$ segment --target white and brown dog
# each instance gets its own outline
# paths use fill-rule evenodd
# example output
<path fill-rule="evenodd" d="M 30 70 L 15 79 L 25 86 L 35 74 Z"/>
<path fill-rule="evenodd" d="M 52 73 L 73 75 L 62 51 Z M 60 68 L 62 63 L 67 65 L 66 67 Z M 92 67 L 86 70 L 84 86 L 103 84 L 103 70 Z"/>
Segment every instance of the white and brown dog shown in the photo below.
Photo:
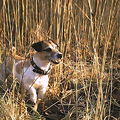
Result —
<path fill-rule="evenodd" d="M 35 103 L 34 109 L 37 110 L 37 107 L 39 103 L 39 101 L 43 96 L 46 91 L 46 89 L 48 85 L 49 77 L 48 79 L 48 74 L 50 70 L 50 65 L 51 63 L 55 64 L 59 64 L 62 57 L 62 53 L 57 50 L 56 47 L 57 45 L 50 40 L 48 41 L 42 41 L 32 44 L 32 46 L 35 50 L 36 51 L 32 57 L 31 60 L 26 60 L 23 58 L 19 56 L 14 56 L 15 60 L 16 60 L 15 65 L 15 76 L 19 82 L 23 81 L 24 90 L 25 89 L 27 89 L 29 91 L 30 95 L 30 100 Z M 1 79 L 4 80 L 5 80 L 8 75 L 12 73 L 13 66 L 12 61 L 10 58 L 7 58 L 6 62 L 6 66 L 3 62 L 1 73 Z M 38 95 L 36 91 L 36 90 L 38 90 Z"/>

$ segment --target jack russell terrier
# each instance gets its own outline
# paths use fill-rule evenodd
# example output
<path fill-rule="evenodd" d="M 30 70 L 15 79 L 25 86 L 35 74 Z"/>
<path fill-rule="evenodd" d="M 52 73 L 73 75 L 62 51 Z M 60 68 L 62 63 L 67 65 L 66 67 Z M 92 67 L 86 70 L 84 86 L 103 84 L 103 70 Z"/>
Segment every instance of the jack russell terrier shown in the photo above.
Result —
<path fill-rule="evenodd" d="M 50 40 L 48 41 L 42 41 L 32 44 L 32 46 L 35 50 L 36 51 L 32 57 L 31 60 L 25 60 L 24 58 L 17 55 L 14 56 L 15 62 L 15 76 L 19 82 L 23 81 L 23 88 L 28 90 L 30 94 L 30 99 L 34 104 L 35 102 L 34 109 L 34 110 L 38 110 L 37 109 L 39 102 L 43 96 L 46 91 L 46 87 L 47 89 L 49 79 L 48 76 L 50 69 L 50 65 L 51 63 L 55 64 L 59 64 L 61 60 L 63 54 L 56 49 L 57 45 Z M 4 80 L 8 77 L 8 75 L 12 73 L 13 69 L 13 63 L 11 59 L 9 58 L 6 59 L 6 65 L 5 62 L 2 64 L 1 77 L 1 79 Z M 36 91 L 36 90 L 38 90 L 38 95 Z"/>

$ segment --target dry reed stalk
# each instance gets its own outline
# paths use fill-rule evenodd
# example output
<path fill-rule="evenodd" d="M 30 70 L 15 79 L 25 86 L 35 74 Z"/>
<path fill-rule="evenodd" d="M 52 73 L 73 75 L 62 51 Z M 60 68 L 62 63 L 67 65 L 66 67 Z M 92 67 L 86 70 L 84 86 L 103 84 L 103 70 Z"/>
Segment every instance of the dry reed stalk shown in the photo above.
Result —
<path fill-rule="evenodd" d="M 60 101 L 65 112 L 64 105 L 68 106 L 73 105 L 73 106 L 66 114 L 67 118 L 72 119 L 72 115 L 74 119 L 101 119 L 105 118 L 107 110 L 109 107 L 109 116 L 111 107 L 106 106 L 106 101 L 111 104 L 111 99 L 107 98 L 108 92 L 110 88 L 112 94 L 112 85 L 113 84 L 109 85 L 109 81 L 110 79 L 112 84 L 112 67 L 111 68 L 111 73 L 109 73 L 110 78 L 107 78 L 105 93 L 103 90 L 103 79 L 105 72 L 107 54 L 110 44 L 112 49 L 111 65 L 113 67 L 114 50 L 116 46 L 116 43 L 119 43 L 119 26 L 117 29 L 117 37 L 114 41 L 112 38 L 115 26 L 120 20 L 116 21 L 118 11 L 116 11 L 118 0 L 111 0 L 107 0 L 103 1 L 99 0 L 92 1 L 92 0 L 79 1 L 69 0 L 60 0 L 56 1 L 52 0 L 47 1 L 47 0 L 30 0 L 22 1 L 18 0 L 14 1 L 4 0 L 3 3 L 3 23 L 4 43 L 8 42 L 10 46 L 8 47 L 13 47 L 13 41 L 15 41 L 16 51 L 21 55 L 25 52 L 25 57 L 29 48 L 27 44 L 30 44 L 35 41 L 30 32 L 31 28 L 34 30 L 39 27 L 38 23 L 41 23 L 48 32 L 46 33 L 46 37 L 49 37 L 57 41 L 59 44 L 64 57 L 62 63 L 59 67 L 55 67 L 53 70 L 54 73 L 53 76 L 51 74 L 50 82 L 51 88 L 54 92 L 53 91 L 51 95 L 56 98 Z M 66 95 L 68 91 L 68 83 L 70 86 L 70 81 L 76 81 L 74 89 L 75 92 L 70 92 L 73 96 L 68 100 L 69 97 Z M 88 55 L 92 63 L 91 71 L 87 72 L 89 71 L 81 64 L 88 62 Z M 84 95 L 80 99 L 79 92 L 80 88 L 79 85 L 83 86 Z M 84 109 L 79 108 L 80 103 L 84 104 L 84 102 L 80 102 L 83 100 L 85 101 L 85 105 Z M 96 92 L 94 89 L 92 81 L 97 81 Z M 18 117 L 22 116 L 22 104 L 21 106 Z M 64 100 L 59 96 L 62 92 L 64 96 Z M 19 112 L 14 108 L 12 116 L 14 116 L 15 111 Z M 101 45 L 104 50 L 102 51 L 103 55 L 101 55 Z M 74 105 L 71 103 L 71 99 L 74 101 Z M 19 106 L 19 104 L 15 104 L 12 106 Z M 91 96 L 95 96 L 97 100 L 96 100 Z M 102 58 L 102 64 L 99 62 Z M 61 83 L 62 84 L 61 91 L 60 88 Z M 15 78 L 13 75 L 13 81 Z M 14 91 L 12 94 L 14 95 Z M 91 63 L 88 64 L 91 65 Z"/>
<path fill-rule="evenodd" d="M 92 74 L 97 74 L 95 75 L 99 77 L 99 70 L 100 70 L 99 66 L 98 57 L 97 48 L 97 44 L 98 42 L 96 40 L 94 28 L 94 24 L 93 26 L 94 22 L 93 13 L 93 10 L 91 6 L 91 2 L 92 1 L 88 0 L 90 11 L 90 15 L 91 21 L 90 19 L 91 23 L 92 37 L 93 43 L 94 57 L 94 63 L 93 64 L 94 68 L 93 69 L 95 70 L 92 70 L 97 72 L 95 73 L 92 72 Z M 98 92 L 97 103 L 95 115 L 95 120 L 102 119 L 103 115 L 101 114 L 99 115 L 101 116 L 98 115 L 100 110 L 100 113 L 102 110 L 101 111 L 102 106 L 103 96 L 102 84 L 102 80 L 99 81 L 99 79 L 97 79 L 98 88 Z M 90 94 L 90 91 L 89 92 Z"/>

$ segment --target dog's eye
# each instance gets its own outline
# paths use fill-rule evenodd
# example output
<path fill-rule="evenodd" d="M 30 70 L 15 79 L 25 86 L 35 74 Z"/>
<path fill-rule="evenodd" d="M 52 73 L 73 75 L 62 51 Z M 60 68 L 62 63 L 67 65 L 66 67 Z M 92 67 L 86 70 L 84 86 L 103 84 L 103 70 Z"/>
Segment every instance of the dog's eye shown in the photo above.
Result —
<path fill-rule="evenodd" d="M 44 51 L 49 52 L 53 51 L 52 50 L 51 48 L 48 48 Z"/>

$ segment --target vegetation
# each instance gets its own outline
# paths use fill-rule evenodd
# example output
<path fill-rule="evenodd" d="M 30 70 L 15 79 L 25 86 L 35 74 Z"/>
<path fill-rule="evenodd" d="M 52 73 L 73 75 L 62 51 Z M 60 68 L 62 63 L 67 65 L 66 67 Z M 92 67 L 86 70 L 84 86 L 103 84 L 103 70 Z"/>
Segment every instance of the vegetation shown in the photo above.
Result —
<path fill-rule="evenodd" d="M 120 119 L 119 114 L 120 107 L 119 106 L 120 94 L 119 87 L 120 89 L 119 81 L 120 67 L 119 63 L 120 55 L 119 49 L 120 43 L 120 0 L 51 0 L 4 0 L 0 2 L 0 17 L 0 57 L 1 63 L 9 53 L 10 48 L 14 46 L 16 47 L 16 54 L 27 58 L 32 55 L 32 50 L 30 46 L 34 42 L 50 38 L 57 41 L 60 48 L 60 50 L 63 54 L 63 58 L 60 65 L 54 67 L 49 76 L 50 80 L 49 84 L 48 89 L 42 102 L 43 104 L 43 108 L 39 108 L 38 113 L 32 114 L 26 111 L 29 105 L 25 101 L 23 96 L 19 92 L 15 78 L 11 76 L 8 78 L 8 84 L 10 84 L 10 88 L 5 88 L 1 83 L 0 108 L 0 116 L 1 120 L 7 119 L 5 120 L 38 119 L 50 119 L 74 120 L 78 119 L 87 120 L 113 120 Z M 112 107 L 117 107 L 118 111 L 117 111 Z M 49 102 L 49 105 L 45 104 Z M 52 107 L 55 110 L 51 110 Z M 9 82 L 10 80 L 13 82 Z"/>

